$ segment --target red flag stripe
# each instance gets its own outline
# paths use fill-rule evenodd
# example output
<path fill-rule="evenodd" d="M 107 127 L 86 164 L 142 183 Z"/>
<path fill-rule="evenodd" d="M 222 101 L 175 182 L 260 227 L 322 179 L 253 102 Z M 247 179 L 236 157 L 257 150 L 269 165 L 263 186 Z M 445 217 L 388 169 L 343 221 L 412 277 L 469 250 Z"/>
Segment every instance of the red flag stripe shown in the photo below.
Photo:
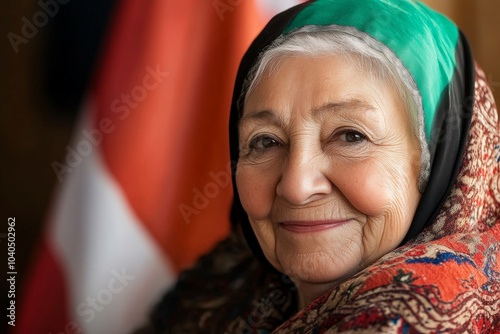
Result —
<path fill-rule="evenodd" d="M 33 275 L 27 276 L 32 278 L 25 287 L 21 297 L 16 324 L 12 331 L 13 334 L 42 333 L 53 333 L 55 334 L 78 325 L 71 320 L 70 314 L 67 302 L 67 292 L 65 276 L 58 260 L 54 256 L 54 252 L 50 245 L 45 237 L 38 250 L 32 269 Z"/>

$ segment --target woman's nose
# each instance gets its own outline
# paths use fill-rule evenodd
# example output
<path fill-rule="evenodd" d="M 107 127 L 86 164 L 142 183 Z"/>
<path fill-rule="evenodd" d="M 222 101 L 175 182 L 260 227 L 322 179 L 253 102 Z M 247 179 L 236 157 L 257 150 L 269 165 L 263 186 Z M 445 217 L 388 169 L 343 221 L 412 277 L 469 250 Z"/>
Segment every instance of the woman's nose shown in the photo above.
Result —
<path fill-rule="evenodd" d="M 290 203 L 294 205 L 304 205 L 319 199 L 325 195 L 330 194 L 333 186 L 326 174 L 328 167 L 328 160 L 320 153 L 316 154 L 306 150 L 297 150 L 289 152 L 288 159 L 284 161 L 281 178 L 277 186 L 276 191 L 277 195 L 285 199 Z"/>

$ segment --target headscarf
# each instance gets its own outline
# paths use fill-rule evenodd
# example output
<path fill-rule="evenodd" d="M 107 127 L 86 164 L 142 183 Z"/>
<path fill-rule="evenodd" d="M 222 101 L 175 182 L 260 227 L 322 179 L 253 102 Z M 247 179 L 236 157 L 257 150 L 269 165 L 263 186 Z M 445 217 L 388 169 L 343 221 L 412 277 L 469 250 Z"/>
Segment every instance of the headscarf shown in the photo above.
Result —
<path fill-rule="evenodd" d="M 236 81 L 231 111 L 230 128 L 231 158 L 235 161 L 238 156 L 237 124 L 241 111 L 239 102 L 246 78 L 262 52 L 279 37 L 306 25 L 334 25 L 352 28 L 389 49 L 401 62 L 411 75 L 418 90 L 425 122 L 426 138 L 431 154 L 431 174 L 404 244 L 318 298 L 301 311 L 297 310 L 296 288 L 288 277 L 274 270 L 265 260 L 239 201 L 236 188 L 232 216 L 234 227 L 232 235 L 198 261 L 195 267 L 181 275 L 175 288 L 165 296 L 153 312 L 150 324 L 139 333 L 330 333 L 353 332 L 386 333 L 500 333 L 500 193 L 499 189 L 500 127 L 496 106 L 482 70 L 474 64 L 466 40 L 453 23 L 418 2 L 407 0 L 316 0 L 294 7 L 274 17 L 253 43 L 243 58 Z M 242 226 L 250 250 L 237 229 Z"/>

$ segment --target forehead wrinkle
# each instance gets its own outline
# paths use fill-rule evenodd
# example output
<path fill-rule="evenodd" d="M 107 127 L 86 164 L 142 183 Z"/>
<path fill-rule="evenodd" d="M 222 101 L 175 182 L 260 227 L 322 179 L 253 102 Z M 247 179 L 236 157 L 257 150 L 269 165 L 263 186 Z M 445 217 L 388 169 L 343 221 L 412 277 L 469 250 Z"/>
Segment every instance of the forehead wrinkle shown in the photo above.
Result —
<path fill-rule="evenodd" d="M 286 123 L 281 114 L 271 109 L 264 109 L 262 110 L 251 111 L 243 115 L 239 122 L 239 126 L 243 126 L 247 123 L 251 123 L 254 122 L 260 124 L 272 124 L 283 128 Z"/>
<path fill-rule="evenodd" d="M 360 113 L 364 113 L 370 111 L 374 111 L 378 110 L 377 108 L 367 101 L 358 99 L 350 99 L 336 102 L 328 102 L 320 106 L 313 109 L 311 113 L 315 119 L 323 117 L 325 113 L 330 113 L 332 112 L 340 114 L 344 114 L 353 112 Z"/>

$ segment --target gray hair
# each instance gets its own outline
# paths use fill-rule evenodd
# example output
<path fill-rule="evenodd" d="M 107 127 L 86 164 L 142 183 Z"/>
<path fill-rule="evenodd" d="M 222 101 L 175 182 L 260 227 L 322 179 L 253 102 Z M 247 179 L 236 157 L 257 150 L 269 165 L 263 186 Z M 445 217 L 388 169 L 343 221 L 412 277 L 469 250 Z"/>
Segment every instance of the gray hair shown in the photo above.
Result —
<path fill-rule="evenodd" d="M 413 134 L 419 139 L 421 148 L 421 166 L 418 186 L 421 193 L 424 191 L 430 174 L 430 154 L 425 135 L 423 107 L 420 94 L 413 78 L 407 69 L 392 51 L 384 45 L 368 35 L 353 28 L 333 25 L 329 26 L 306 26 L 278 38 L 265 50 L 261 54 L 258 60 L 246 78 L 238 104 L 242 113 L 244 103 L 259 81 L 266 70 L 276 71 L 280 60 L 286 57 L 295 56 L 313 56 L 336 55 L 356 66 L 375 79 L 392 82 L 396 92 L 405 104 L 410 117 Z"/>

